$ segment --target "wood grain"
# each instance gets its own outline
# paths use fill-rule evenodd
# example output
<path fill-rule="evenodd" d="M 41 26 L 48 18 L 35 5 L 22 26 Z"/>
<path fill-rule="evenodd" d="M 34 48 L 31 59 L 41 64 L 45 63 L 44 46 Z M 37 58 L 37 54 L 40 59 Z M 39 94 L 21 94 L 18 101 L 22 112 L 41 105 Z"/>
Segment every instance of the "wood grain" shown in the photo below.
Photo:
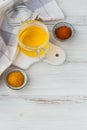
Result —
<path fill-rule="evenodd" d="M 75 35 L 71 41 L 66 42 L 62 43 L 55 40 L 51 33 L 50 41 L 62 47 L 66 52 L 67 56 L 65 64 L 61 65 L 62 66 L 51 66 L 45 63 L 40 63 L 32 65 L 27 71 L 26 69 L 26 71 L 29 76 L 29 81 L 27 86 L 23 89 L 19 91 L 14 91 L 8 88 L 5 84 L 4 79 L 4 74 L 0 79 L 0 130 L 54 130 L 87 130 L 87 0 L 57 0 L 58 3 L 63 11 L 64 11 L 65 17 L 64 21 L 70 22 L 74 27 L 75 29 Z M 50 31 L 51 32 L 54 25 L 57 21 L 54 22 L 46 23 L 47 24 Z"/>

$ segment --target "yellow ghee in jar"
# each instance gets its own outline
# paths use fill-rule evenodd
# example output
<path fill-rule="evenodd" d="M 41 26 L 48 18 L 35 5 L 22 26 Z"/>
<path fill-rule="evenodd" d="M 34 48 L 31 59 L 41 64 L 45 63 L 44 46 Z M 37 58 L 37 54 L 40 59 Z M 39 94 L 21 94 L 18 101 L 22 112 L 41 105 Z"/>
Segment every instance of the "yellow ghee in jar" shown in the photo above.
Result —
<path fill-rule="evenodd" d="M 49 33 L 46 32 L 45 29 L 42 28 L 38 26 L 32 25 L 33 26 L 29 26 L 22 31 L 19 36 L 19 39 L 21 43 L 25 45 L 25 46 L 30 48 L 29 50 L 27 47 L 27 49 L 21 46 L 22 47 L 18 47 L 21 48 L 22 51 L 27 55 L 33 57 L 37 57 L 38 56 L 37 53 L 38 47 L 40 51 L 40 55 L 39 53 L 40 56 L 44 55 L 45 51 L 43 50 L 46 50 L 47 51 L 49 47 L 48 43 L 49 39 Z"/>

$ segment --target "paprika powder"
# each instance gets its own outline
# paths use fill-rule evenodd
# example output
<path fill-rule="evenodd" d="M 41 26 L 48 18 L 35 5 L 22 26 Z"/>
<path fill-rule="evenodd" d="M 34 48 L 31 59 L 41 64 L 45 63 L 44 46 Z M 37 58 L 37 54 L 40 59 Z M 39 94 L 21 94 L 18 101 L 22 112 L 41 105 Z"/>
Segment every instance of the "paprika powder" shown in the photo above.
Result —
<path fill-rule="evenodd" d="M 71 37 L 72 33 L 72 30 L 68 27 L 64 25 L 64 26 L 59 27 L 55 29 L 55 33 L 56 37 L 62 40 L 65 40 Z"/>

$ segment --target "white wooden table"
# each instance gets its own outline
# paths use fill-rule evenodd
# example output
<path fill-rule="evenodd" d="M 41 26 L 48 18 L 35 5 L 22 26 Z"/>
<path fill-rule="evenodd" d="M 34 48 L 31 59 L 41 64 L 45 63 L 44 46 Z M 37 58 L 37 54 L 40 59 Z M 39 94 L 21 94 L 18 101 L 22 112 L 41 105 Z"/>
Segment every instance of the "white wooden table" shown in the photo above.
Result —
<path fill-rule="evenodd" d="M 58 42 L 57 44 L 63 48 L 66 51 L 67 55 L 66 63 L 61 66 L 51 66 L 45 63 L 40 63 L 36 64 L 30 68 L 27 72 L 28 73 L 30 78 L 30 82 L 28 83 L 27 87 L 19 91 L 14 91 L 5 86 L 4 81 L 3 84 L 1 79 L 0 82 L 0 130 L 87 130 L 87 0 L 58 0 L 58 2 L 60 6 L 64 12 L 66 17 L 64 21 L 70 22 L 74 27 L 76 31 L 76 35 L 74 37 L 71 41 L 62 43 Z M 54 23 L 50 23 L 49 28 L 51 29 Z M 50 39 L 55 42 L 54 38 Z"/>

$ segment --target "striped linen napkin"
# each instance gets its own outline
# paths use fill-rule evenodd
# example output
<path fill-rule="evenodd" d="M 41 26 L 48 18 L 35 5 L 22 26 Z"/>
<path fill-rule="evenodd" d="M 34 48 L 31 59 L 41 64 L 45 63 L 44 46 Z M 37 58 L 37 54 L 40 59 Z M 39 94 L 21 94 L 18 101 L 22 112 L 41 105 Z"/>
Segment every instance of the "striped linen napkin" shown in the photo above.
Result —
<path fill-rule="evenodd" d="M 1 22 L 0 31 L 0 75 L 12 64 L 16 56 L 17 45 L 18 43 L 16 37 L 17 29 L 19 29 L 15 27 L 15 28 L 11 26 L 9 26 L 6 20 L 6 19 L 5 17 L 2 23 Z M 28 8 L 37 14 L 38 14 L 38 18 L 44 21 L 55 20 L 63 19 L 64 18 L 64 14 L 63 13 L 59 7 L 55 0 L 28 0 L 25 4 Z M 21 64 L 18 60 L 21 59 L 21 55 L 19 55 L 17 60 L 17 58 L 16 58 L 15 62 L 16 66 L 20 67 L 20 63 Z M 23 61 L 27 63 L 25 64 L 30 64 L 25 61 Z"/>

